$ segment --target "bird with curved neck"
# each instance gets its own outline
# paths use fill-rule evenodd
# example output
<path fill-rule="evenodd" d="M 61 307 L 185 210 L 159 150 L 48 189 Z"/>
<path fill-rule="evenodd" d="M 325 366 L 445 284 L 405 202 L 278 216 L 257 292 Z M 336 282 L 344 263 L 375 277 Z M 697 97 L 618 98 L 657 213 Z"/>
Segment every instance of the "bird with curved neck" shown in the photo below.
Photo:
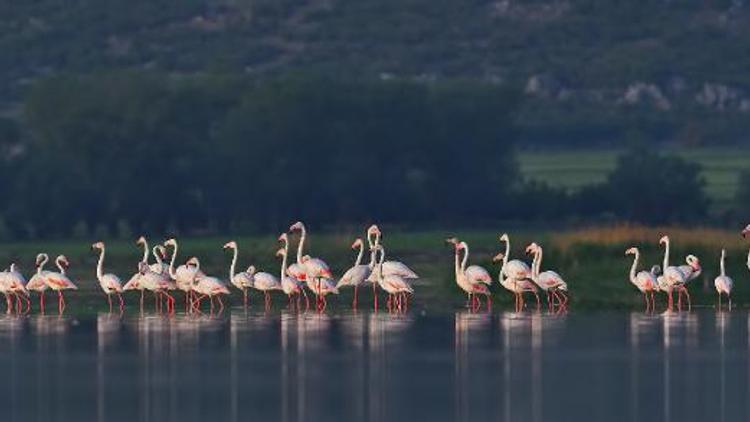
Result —
<path fill-rule="evenodd" d="M 503 273 L 504 277 L 513 280 L 531 279 L 531 270 L 525 262 L 516 259 L 510 260 L 509 258 L 511 249 L 509 237 L 507 233 L 503 233 L 498 240 L 505 245 L 505 250 L 503 254 L 503 262 L 501 270 Z"/>
<path fill-rule="evenodd" d="M 277 250 L 276 255 L 277 257 L 281 257 L 280 276 L 279 278 L 281 286 L 281 290 L 288 296 L 288 306 L 292 307 L 294 297 L 296 296 L 297 300 L 297 307 L 299 309 L 300 299 L 303 294 L 307 297 L 305 292 L 303 284 L 296 279 L 286 274 L 288 255 L 288 242 L 283 242 L 284 246 Z M 307 306 L 309 306 L 309 302 L 307 302 Z"/>
<path fill-rule="evenodd" d="M 139 262 L 139 270 L 141 274 L 139 281 L 140 285 L 145 289 L 153 292 L 155 299 L 155 310 L 161 312 L 161 296 L 165 297 L 166 301 L 166 309 L 169 314 L 174 313 L 174 299 L 168 291 L 170 287 L 170 280 L 168 275 L 163 273 L 154 271 L 146 262 Z"/>
<path fill-rule="evenodd" d="M 66 307 L 66 304 L 62 290 L 78 290 L 77 286 L 67 277 L 66 270 L 70 265 L 68 260 L 64 255 L 60 255 L 56 258 L 55 262 L 60 272 L 49 272 L 45 280 L 48 288 L 58 293 L 58 310 L 61 315 Z"/>
<path fill-rule="evenodd" d="M 537 309 L 540 309 L 540 299 L 538 293 L 538 288 L 534 282 L 529 279 L 516 280 L 505 277 L 501 269 L 498 273 L 498 280 L 499 284 L 515 295 L 515 311 L 520 312 L 525 305 L 525 301 L 523 297 L 523 293 L 532 293 L 535 297 L 537 305 Z M 493 263 L 498 263 L 502 266 L 505 259 L 504 253 L 499 252 L 492 259 Z"/>
<path fill-rule="evenodd" d="M 109 273 L 104 274 L 103 266 L 105 255 L 105 243 L 100 241 L 92 244 L 92 250 L 99 251 L 99 256 L 96 269 L 96 276 L 102 290 L 107 298 L 110 314 L 112 311 L 112 295 L 116 295 L 119 300 L 120 313 L 124 310 L 124 301 L 122 295 L 122 284 L 120 279 L 116 275 Z"/>
<path fill-rule="evenodd" d="M 301 279 L 298 275 L 292 274 L 293 277 L 304 280 L 310 290 L 316 292 L 316 303 L 318 308 L 322 307 L 324 301 L 322 293 L 324 290 L 323 279 L 332 279 L 333 277 L 329 266 L 321 259 L 304 255 L 303 250 L 307 235 L 306 225 L 299 221 L 290 226 L 289 233 L 300 232 L 300 237 L 297 250 L 297 264 L 304 269 L 304 275 Z"/>
<path fill-rule="evenodd" d="M 715 288 L 717 292 L 718 298 L 718 308 L 720 311 L 722 306 L 721 299 L 722 294 L 726 295 L 728 299 L 728 309 L 731 310 L 732 306 L 731 294 L 733 286 L 733 281 L 730 277 L 726 275 L 725 264 L 726 251 L 723 249 L 721 250 L 720 265 L 720 275 L 715 278 L 714 283 Z"/>
<path fill-rule="evenodd" d="M 309 309 L 310 304 L 308 296 L 306 292 L 304 279 L 301 279 L 294 276 L 293 273 L 299 273 L 300 269 L 304 274 L 304 269 L 297 263 L 288 264 L 289 247 L 290 247 L 289 237 L 287 233 L 281 233 L 277 239 L 282 244 L 282 248 L 285 256 L 283 262 L 285 267 L 283 276 L 280 278 L 282 286 L 282 290 L 289 295 L 290 293 L 297 294 L 298 308 L 300 297 L 304 297 L 305 303 L 305 309 Z M 300 287 L 298 292 L 295 286 Z M 291 296 L 289 296 L 290 302 L 291 300 Z"/>
<path fill-rule="evenodd" d="M 12 302 L 11 297 L 15 298 L 16 312 L 20 314 L 30 311 L 30 305 L 29 292 L 25 287 L 26 281 L 25 277 L 20 272 L 16 264 L 12 263 L 9 269 L 0 272 L 0 291 L 6 295 L 6 299 L 8 306 L 8 313 L 12 312 Z M 24 310 L 24 302 L 26 305 L 26 310 Z"/>
<path fill-rule="evenodd" d="M 366 264 L 361 263 L 364 253 L 364 243 L 361 238 L 357 238 L 350 247 L 354 250 L 359 250 L 353 266 L 347 270 L 339 280 L 336 286 L 339 289 L 345 286 L 354 286 L 354 296 L 352 304 L 353 309 L 357 307 L 358 299 L 358 288 L 365 282 L 372 272 L 372 269 L 375 264 L 373 261 L 373 255 L 370 256 L 370 263 Z"/>
<path fill-rule="evenodd" d="M 657 279 L 654 271 L 637 271 L 640 258 L 640 253 L 638 247 L 631 247 L 625 251 L 626 256 L 629 255 L 634 255 L 634 259 L 629 274 L 629 278 L 631 282 L 643 295 L 646 307 L 646 313 L 650 310 L 653 311 L 655 306 L 654 292 L 658 290 Z"/>
<path fill-rule="evenodd" d="M 236 272 L 236 267 L 238 256 L 238 246 L 236 241 L 228 241 L 223 247 L 223 249 L 230 249 L 233 251 L 233 255 L 229 270 L 229 279 L 232 285 L 239 289 L 243 292 L 243 303 L 246 308 L 249 304 L 248 299 L 248 289 L 253 288 L 255 267 L 254 266 L 250 266 L 247 271 Z"/>
<path fill-rule="evenodd" d="M 660 238 L 659 243 L 665 246 L 662 270 L 663 270 L 663 281 L 660 287 L 668 294 L 668 310 L 672 311 L 673 305 L 673 290 L 678 289 L 686 283 L 686 279 L 684 274 L 678 267 L 669 265 L 670 242 L 669 237 L 665 235 Z"/>
<path fill-rule="evenodd" d="M 204 298 L 208 297 L 210 302 L 210 311 L 213 315 L 214 309 L 214 297 L 218 301 L 219 307 L 219 314 L 224 310 L 224 305 L 220 295 L 229 295 L 230 292 L 226 285 L 219 278 L 206 275 L 198 276 L 203 273 L 200 268 L 200 260 L 196 257 L 191 257 L 185 265 L 194 268 L 188 268 L 196 277 L 193 281 L 192 291 L 199 295 L 194 302 L 192 309 L 199 311 L 200 303 Z"/>
<path fill-rule="evenodd" d="M 382 270 L 384 275 L 397 275 L 406 279 L 417 279 L 419 278 L 418 274 L 401 261 L 387 260 L 382 264 Z M 381 243 L 382 233 L 378 226 L 373 224 L 368 229 L 366 233 L 367 235 L 368 245 L 371 252 L 371 263 L 374 259 L 373 249 Z M 381 276 L 377 273 L 380 271 L 380 266 L 373 265 L 374 270 L 368 280 L 374 282 Z"/>
<path fill-rule="evenodd" d="M 173 247 L 168 270 L 168 274 L 175 282 L 178 289 L 184 292 L 186 312 L 193 308 L 189 304 L 195 302 L 192 291 L 195 280 L 207 276 L 200 270 L 199 266 L 183 264 L 179 266 L 175 269 L 175 263 L 178 252 L 178 243 L 176 239 L 172 238 L 164 242 L 164 246 L 168 248 Z"/>
<path fill-rule="evenodd" d="M 741 235 L 743 238 L 747 238 L 750 234 L 750 224 L 749 224 L 741 231 Z M 749 270 L 750 270 L 750 250 L 749 248 L 746 261 L 746 265 Z"/>
<path fill-rule="evenodd" d="M 376 245 L 375 248 L 380 253 L 380 257 L 376 265 L 381 266 L 380 277 L 378 283 L 381 288 L 388 293 L 387 307 L 389 311 L 405 311 L 408 305 L 407 294 L 413 294 L 413 289 L 406 278 L 396 274 L 386 275 L 382 270 L 382 265 L 385 260 L 385 248 L 381 245 Z"/>
<path fill-rule="evenodd" d="M 532 243 L 526 247 L 526 252 L 534 256 L 531 269 L 532 273 L 531 278 L 534 282 L 538 286 L 547 293 L 548 308 L 553 308 L 555 299 L 558 301 L 558 305 L 564 308 L 567 304 L 568 300 L 566 293 L 568 289 L 567 284 L 557 272 L 550 270 L 542 272 L 540 270 L 543 257 L 543 250 L 541 246 L 536 243 Z"/>
<path fill-rule="evenodd" d="M 446 243 L 454 245 L 454 271 L 456 284 L 467 293 L 467 302 L 466 306 L 473 311 L 479 310 L 481 306 L 481 302 L 476 295 L 485 295 L 488 309 L 491 307 L 491 299 L 489 286 L 493 280 L 486 270 L 480 266 L 474 265 L 467 267 L 469 252 L 468 244 L 454 237 L 446 239 Z M 459 260 L 462 250 L 464 256 Z"/>
<path fill-rule="evenodd" d="M 45 271 L 44 268 L 45 264 L 49 261 L 49 256 L 45 253 L 41 253 L 36 256 L 35 264 L 36 266 L 36 273 L 31 277 L 26 286 L 27 291 L 34 291 L 39 293 L 40 312 L 43 314 L 45 310 L 45 291 L 48 289 L 46 279 L 50 271 Z"/>
<path fill-rule="evenodd" d="M 139 261 L 136 267 L 136 271 L 126 283 L 122 287 L 122 291 L 138 290 L 140 293 L 140 307 L 141 313 L 143 312 L 144 298 L 144 294 L 145 290 L 140 282 L 141 273 L 140 272 L 140 264 L 143 263 L 148 265 L 148 260 L 150 249 L 147 241 L 144 236 L 141 236 L 134 242 L 143 248 L 143 255 L 141 261 Z"/>

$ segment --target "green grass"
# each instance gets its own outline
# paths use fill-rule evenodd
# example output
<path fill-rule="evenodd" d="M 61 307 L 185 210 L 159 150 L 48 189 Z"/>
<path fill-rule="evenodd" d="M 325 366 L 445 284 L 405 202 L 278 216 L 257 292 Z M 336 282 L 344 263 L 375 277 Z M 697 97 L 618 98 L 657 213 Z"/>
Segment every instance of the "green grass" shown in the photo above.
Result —
<path fill-rule="evenodd" d="M 570 285 L 573 309 L 596 308 L 641 308 L 640 295 L 626 277 L 632 260 L 624 255 L 624 250 L 633 244 L 641 247 L 643 255 L 642 269 L 661 262 L 661 250 L 656 243 L 660 233 L 673 233 L 673 262 L 678 263 L 688 253 L 697 254 L 702 260 L 705 274 L 691 285 L 695 303 L 709 305 L 715 301 L 712 282 L 717 273 L 720 246 L 728 249 L 728 273 L 735 278 L 735 303 L 742 305 L 750 299 L 750 284 L 746 283 L 748 269 L 744 266 L 747 244 L 734 232 L 715 230 L 696 231 L 665 228 L 655 229 L 618 227 L 561 233 L 526 231 L 512 231 L 512 258 L 528 259 L 523 253 L 524 247 L 533 240 L 545 246 L 543 269 L 556 269 Z M 453 281 L 453 251 L 444 242 L 445 237 L 455 235 L 468 242 L 471 248 L 470 264 L 484 265 L 495 276 L 499 267 L 491 263 L 491 258 L 500 248 L 497 231 L 464 231 L 394 232 L 386 229 L 385 243 L 389 258 L 403 261 L 416 270 L 422 277 L 416 284 L 415 308 L 435 312 L 450 311 L 461 306 L 465 298 Z M 90 243 L 81 241 L 35 243 L 29 242 L 5 244 L 0 247 L 0 262 L 17 262 L 26 276 L 31 274 L 35 253 L 45 251 L 53 255 L 64 252 L 72 262 L 70 274 L 81 290 L 70 295 L 69 310 L 77 314 L 103 311 L 105 303 L 94 277 L 96 257 L 89 249 Z M 354 237 L 361 234 L 348 231 L 320 234 L 313 231 L 309 240 L 309 254 L 324 258 L 339 275 L 351 265 L 355 254 L 349 248 Z M 198 255 L 207 273 L 226 279 L 231 255 L 220 248 L 227 238 L 191 238 L 180 241 L 179 263 L 191 255 Z M 237 237 L 240 248 L 240 269 L 254 263 L 261 270 L 277 273 L 280 267 L 273 255 L 277 247 L 275 236 Z M 133 274 L 141 253 L 132 242 L 109 241 L 105 269 L 127 279 Z M 497 308 L 512 307 L 512 296 L 496 284 L 492 287 Z M 351 300 L 351 290 L 346 290 L 341 296 L 331 299 L 332 309 L 346 309 Z M 286 303 L 279 293 L 275 300 L 277 308 Z M 132 305 L 136 303 L 137 294 L 131 294 L 126 301 Z M 364 292 L 362 302 L 370 304 L 370 292 Z M 239 294 L 233 289 L 233 301 L 238 304 Z M 260 298 L 256 291 L 252 299 L 257 306 Z"/>
<path fill-rule="evenodd" d="M 519 151 L 519 159 L 522 175 L 528 180 L 536 180 L 545 182 L 552 186 L 574 191 L 588 185 L 603 182 L 615 166 L 620 150 L 576 149 L 546 151 L 540 150 Z M 750 150 L 727 148 L 697 148 L 697 149 L 666 151 L 702 165 L 702 175 L 706 182 L 706 191 L 712 201 L 714 210 L 724 210 L 730 206 L 738 187 L 738 179 L 740 172 L 750 168 Z"/>

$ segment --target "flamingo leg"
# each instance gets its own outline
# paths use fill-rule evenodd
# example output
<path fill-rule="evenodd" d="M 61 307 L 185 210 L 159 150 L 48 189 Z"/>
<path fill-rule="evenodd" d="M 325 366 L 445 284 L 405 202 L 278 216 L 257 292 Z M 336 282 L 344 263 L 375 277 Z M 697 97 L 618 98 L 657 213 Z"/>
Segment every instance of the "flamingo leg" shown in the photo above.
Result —
<path fill-rule="evenodd" d="M 45 298 L 44 291 L 40 291 L 39 295 L 40 297 L 40 311 L 43 315 L 45 312 Z"/>
<path fill-rule="evenodd" d="M 355 285 L 354 288 L 354 297 L 352 305 L 353 308 L 356 309 L 358 300 L 358 285 Z"/>
<path fill-rule="evenodd" d="M 374 310 L 377 311 L 378 309 L 378 298 L 376 288 L 376 284 L 374 281 L 372 284 L 373 296 L 374 306 Z"/>
<path fill-rule="evenodd" d="M 108 302 L 109 308 L 109 313 L 112 313 L 112 304 L 111 297 L 109 293 L 105 293 Z"/>
<path fill-rule="evenodd" d="M 247 287 L 243 287 L 243 303 L 246 308 L 248 305 L 248 294 Z"/>
<path fill-rule="evenodd" d="M 121 312 L 121 314 L 124 309 L 124 301 L 122 293 L 118 292 L 117 295 L 118 295 L 120 312 Z"/>

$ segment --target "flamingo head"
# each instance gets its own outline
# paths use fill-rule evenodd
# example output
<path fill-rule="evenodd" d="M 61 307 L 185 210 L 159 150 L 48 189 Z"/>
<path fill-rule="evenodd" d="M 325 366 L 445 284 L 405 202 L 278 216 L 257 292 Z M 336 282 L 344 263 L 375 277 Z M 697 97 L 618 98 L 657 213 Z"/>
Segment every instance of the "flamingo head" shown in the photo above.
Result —
<path fill-rule="evenodd" d="M 450 238 L 445 239 L 445 242 L 449 244 L 453 244 L 457 249 L 460 242 L 458 238 L 454 237 L 450 237 Z"/>
<path fill-rule="evenodd" d="M 175 238 L 170 238 L 164 242 L 164 246 L 173 246 L 173 247 L 177 245 L 177 242 Z"/>
<path fill-rule="evenodd" d="M 539 245 L 534 242 L 533 242 L 527 246 L 525 250 L 526 254 L 532 254 L 537 252 L 539 248 Z"/>
<path fill-rule="evenodd" d="M 230 241 L 223 245 L 223 249 L 235 249 L 237 248 L 237 244 L 236 241 Z"/>
<path fill-rule="evenodd" d="M 47 254 L 43 253 L 39 253 L 36 257 L 35 264 L 37 266 L 41 265 L 41 263 L 47 259 L 49 259 L 48 258 Z"/>
<path fill-rule="evenodd" d="M 138 269 L 140 274 L 145 274 L 148 272 L 149 268 L 148 264 L 145 262 L 139 262 L 138 265 Z"/>
<path fill-rule="evenodd" d="M 246 272 L 252 275 L 253 274 L 257 273 L 255 272 L 257 271 L 255 266 L 254 265 L 250 265 L 247 269 Z"/>
<path fill-rule="evenodd" d="M 360 238 L 358 238 L 352 243 L 351 248 L 352 249 L 356 249 L 362 246 L 363 246 L 363 240 Z"/>
<path fill-rule="evenodd" d="M 60 265 L 66 268 L 69 268 L 70 264 L 69 261 L 65 255 L 59 255 L 56 259 L 56 261 L 60 263 Z"/>
<path fill-rule="evenodd" d="M 286 255 L 286 252 L 284 248 L 281 248 L 276 251 L 275 256 L 278 257 Z"/>
<path fill-rule="evenodd" d="M 191 266 L 196 267 L 200 265 L 200 262 L 198 258 L 196 257 L 192 257 L 187 260 L 185 265 L 187 266 Z"/>
<path fill-rule="evenodd" d="M 686 263 L 692 267 L 693 269 L 697 271 L 701 269 L 700 261 L 699 258 L 694 255 L 691 254 L 686 257 Z"/>
<path fill-rule="evenodd" d="M 301 258 L 301 262 L 305 263 L 306 262 L 310 260 L 311 259 L 310 255 L 305 255 Z"/>
<path fill-rule="evenodd" d="M 146 244 L 146 238 L 144 236 L 140 236 L 136 241 L 135 243 L 138 245 L 142 245 Z"/>
<path fill-rule="evenodd" d="M 503 233 L 499 238 L 499 241 L 502 242 L 509 242 L 509 237 L 507 233 Z"/>
<path fill-rule="evenodd" d="M 104 243 L 100 241 L 96 242 L 97 243 L 92 244 L 91 248 L 95 250 L 100 249 L 98 250 L 104 249 Z"/>
<path fill-rule="evenodd" d="M 500 262 L 504 260 L 505 256 L 502 252 L 500 253 L 499 253 L 492 258 L 492 262 Z"/>
<path fill-rule="evenodd" d="M 461 242 L 460 241 L 456 247 L 457 250 L 464 250 L 468 249 L 468 245 L 466 242 L 462 241 Z"/>
<path fill-rule="evenodd" d="M 293 232 L 299 230 L 299 231 L 303 231 L 305 230 L 305 226 L 304 225 L 301 221 L 298 221 L 296 222 L 290 226 L 289 231 L 289 232 Z"/>
<path fill-rule="evenodd" d="M 741 232 L 742 237 L 748 237 L 749 234 L 750 236 L 750 224 L 748 224 Z"/>
<path fill-rule="evenodd" d="M 653 265 L 651 268 L 650 272 L 655 275 L 657 275 L 661 273 L 661 269 L 660 265 Z"/>
<path fill-rule="evenodd" d="M 280 242 L 288 242 L 288 235 L 287 233 L 283 233 L 281 234 L 280 234 L 277 240 Z"/>
<path fill-rule="evenodd" d="M 638 253 L 638 249 L 635 247 L 631 247 L 625 251 L 625 254 L 628 255 L 636 254 Z"/>
<path fill-rule="evenodd" d="M 669 238 L 666 234 L 659 239 L 659 245 L 669 243 Z"/>
<path fill-rule="evenodd" d="M 162 245 L 157 245 L 155 248 L 159 255 L 162 259 L 165 259 L 167 255 L 166 252 L 166 248 Z"/>
<path fill-rule="evenodd" d="M 368 228 L 366 234 L 367 232 L 368 237 L 372 235 L 376 235 L 381 234 L 381 232 L 378 226 L 374 224 Z"/>

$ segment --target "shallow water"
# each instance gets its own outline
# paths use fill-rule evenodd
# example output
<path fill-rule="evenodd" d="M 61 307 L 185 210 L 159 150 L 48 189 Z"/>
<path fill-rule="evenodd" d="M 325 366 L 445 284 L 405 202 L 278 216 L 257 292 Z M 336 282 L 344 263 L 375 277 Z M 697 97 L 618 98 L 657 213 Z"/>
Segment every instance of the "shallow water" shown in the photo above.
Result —
<path fill-rule="evenodd" d="M 236 309 L 220 318 L 173 316 L 118 317 L 102 314 L 95 318 L 55 317 L 5 317 L 0 320 L 0 408 L 4 421 L 204 421 L 274 420 L 411 421 L 427 420 L 576 421 L 588 420 L 635 421 L 750 420 L 749 383 L 750 315 L 743 310 L 718 314 L 709 309 L 680 314 L 648 316 L 637 312 L 571 312 L 564 316 L 534 313 L 452 314 L 422 314 L 390 315 L 386 313 L 303 314 L 281 313 L 266 315 Z"/>

